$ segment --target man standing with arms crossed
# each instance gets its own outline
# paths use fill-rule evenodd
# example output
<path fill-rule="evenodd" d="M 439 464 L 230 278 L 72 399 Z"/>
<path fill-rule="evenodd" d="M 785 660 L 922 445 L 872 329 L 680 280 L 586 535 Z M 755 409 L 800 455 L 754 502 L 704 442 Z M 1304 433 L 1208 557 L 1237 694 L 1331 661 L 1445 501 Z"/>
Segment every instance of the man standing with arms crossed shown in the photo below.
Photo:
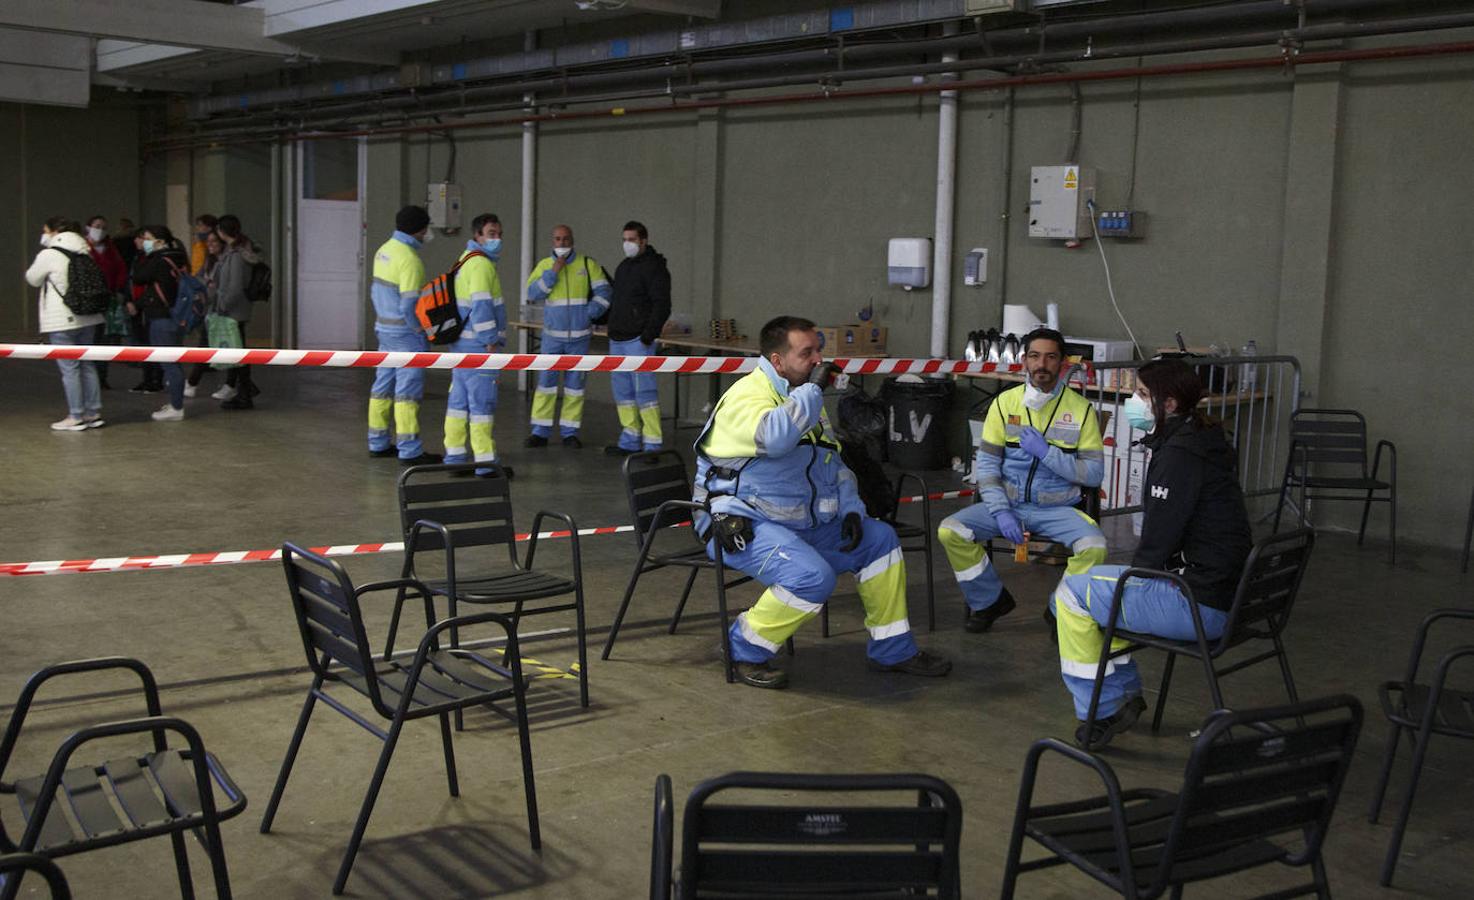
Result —
<path fill-rule="evenodd" d="M 545 303 L 540 353 L 581 355 L 588 353 L 593 323 L 609 309 L 611 290 L 602 268 L 595 260 L 575 253 L 571 228 L 559 224 L 552 231 L 553 255 L 542 260 L 530 275 L 526 287 L 528 301 Z M 531 408 L 531 433 L 523 445 L 530 448 L 545 447 L 552 432 L 560 372 L 545 370 L 540 373 Z M 574 450 L 583 447 L 578 434 L 581 424 L 586 373 L 570 371 L 563 374 L 563 402 L 558 421 L 563 445 Z"/>
<path fill-rule="evenodd" d="M 647 227 L 637 221 L 630 221 L 623 227 L 622 242 L 625 258 L 615 271 L 612 302 L 607 316 L 611 355 L 648 356 L 654 353 L 656 341 L 671 311 L 671 280 L 665 258 L 649 244 Z M 615 371 L 610 378 L 621 428 L 617 444 L 606 446 L 605 454 L 615 456 L 660 449 L 663 441 L 658 390 L 654 374 Z"/>

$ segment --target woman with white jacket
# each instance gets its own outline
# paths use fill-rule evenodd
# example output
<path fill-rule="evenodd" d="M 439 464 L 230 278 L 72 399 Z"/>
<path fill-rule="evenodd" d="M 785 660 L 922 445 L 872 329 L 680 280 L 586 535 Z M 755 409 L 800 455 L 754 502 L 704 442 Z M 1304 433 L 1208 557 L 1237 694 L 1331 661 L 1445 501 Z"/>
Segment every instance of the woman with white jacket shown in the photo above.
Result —
<path fill-rule="evenodd" d="M 26 273 L 27 283 L 40 289 L 39 304 L 39 329 L 54 345 L 89 345 L 95 343 L 97 331 L 105 318 L 100 314 L 77 315 L 65 304 L 64 297 L 69 286 L 69 253 L 88 255 L 89 247 L 78 221 L 54 216 L 44 224 L 41 239 L 42 248 Z M 51 424 L 52 429 L 58 431 L 81 431 L 102 426 L 100 383 L 96 367 L 78 360 L 57 359 L 69 410 L 67 417 Z"/>

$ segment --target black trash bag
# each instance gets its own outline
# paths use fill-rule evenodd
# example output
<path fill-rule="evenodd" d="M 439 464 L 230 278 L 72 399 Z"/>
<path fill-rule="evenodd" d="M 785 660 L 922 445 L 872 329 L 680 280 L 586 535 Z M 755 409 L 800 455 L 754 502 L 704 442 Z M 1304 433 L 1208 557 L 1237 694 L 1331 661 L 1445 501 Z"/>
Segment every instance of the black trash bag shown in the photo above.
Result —
<path fill-rule="evenodd" d="M 881 464 L 887 424 L 885 404 L 878 399 L 871 397 L 855 385 L 839 399 L 836 430 L 841 440 L 841 459 L 856 476 L 859 493 L 868 515 L 878 520 L 893 521 L 898 507 L 896 492 Z"/>

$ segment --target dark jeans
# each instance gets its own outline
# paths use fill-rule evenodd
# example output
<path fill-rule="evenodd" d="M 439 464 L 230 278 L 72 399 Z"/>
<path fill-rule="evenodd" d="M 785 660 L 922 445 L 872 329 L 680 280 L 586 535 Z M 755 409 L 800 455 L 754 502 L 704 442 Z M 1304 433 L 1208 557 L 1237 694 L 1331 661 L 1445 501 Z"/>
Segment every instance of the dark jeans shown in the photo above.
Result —
<path fill-rule="evenodd" d="M 178 326 L 169 316 L 148 320 L 148 337 L 150 346 L 159 347 L 180 346 L 180 335 Z M 182 366 L 177 363 L 165 363 L 160 365 L 169 396 L 169 404 L 176 409 L 182 409 L 184 381 Z"/>

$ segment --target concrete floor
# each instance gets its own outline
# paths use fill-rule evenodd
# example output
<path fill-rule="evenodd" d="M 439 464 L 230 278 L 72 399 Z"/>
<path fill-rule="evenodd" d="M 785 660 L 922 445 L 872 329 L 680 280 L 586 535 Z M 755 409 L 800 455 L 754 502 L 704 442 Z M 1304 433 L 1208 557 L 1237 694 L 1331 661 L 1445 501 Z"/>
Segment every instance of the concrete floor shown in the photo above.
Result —
<path fill-rule="evenodd" d="M 722 682 L 711 593 L 697 588 L 688 625 L 674 637 L 658 627 L 680 589 L 678 573 L 649 576 L 613 660 L 596 660 L 634 554 L 628 534 L 583 540 L 590 620 L 592 709 L 579 710 L 573 681 L 537 681 L 533 741 L 544 845 L 541 855 L 529 851 L 514 731 L 500 719 L 473 716 L 457 742 L 462 797 L 446 797 L 436 728 L 428 721 L 406 730 L 348 887 L 352 896 L 606 898 L 643 896 L 647 889 L 652 783 L 662 771 L 673 777 L 679 802 L 700 779 L 732 770 L 931 773 L 950 781 L 965 802 L 963 896 L 991 897 L 998 889 L 1023 756 L 1031 740 L 1072 734 L 1074 718 L 1038 613 L 1059 569 L 1000 564 L 1022 608 L 986 636 L 962 632 L 960 595 L 938 559 L 938 630 L 925 634 L 923 573 L 909 556 L 912 615 L 923 645 L 955 660 L 952 676 L 936 682 L 866 672 L 859 605 L 846 578 L 832 600 L 836 635 L 823 641 L 816 623 L 798 634 L 790 691 L 764 692 Z M 146 421 L 159 399 L 112 390 L 105 396 L 108 427 L 88 434 L 52 433 L 45 426 L 65 412 L 51 363 L 0 362 L 0 449 L 5 459 L 0 561 L 269 548 L 289 539 L 313 545 L 397 540 L 393 461 L 367 458 L 362 438 L 368 371 L 261 371 L 262 396 L 254 413 L 225 413 L 211 400 L 188 401 L 189 419 L 177 424 Z M 271 836 L 256 830 L 308 681 L 280 569 L 267 564 L 0 579 L 0 700 L 6 713 L 29 673 L 50 662 L 110 654 L 141 657 L 164 684 L 164 709 L 194 723 L 249 796 L 250 808 L 223 829 L 234 891 L 242 899 L 326 897 L 380 745 L 349 722 L 319 706 Z M 1405 545 L 1395 571 L 1385 565 L 1385 547 L 1323 534 L 1287 639 L 1302 696 L 1350 691 L 1367 704 L 1367 726 L 1326 853 L 1332 884 L 1341 897 L 1394 896 L 1375 885 L 1390 828 L 1366 824 L 1364 811 L 1387 734 L 1376 703 L 1375 684 L 1400 675 L 1418 618 L 1431 608 L 1470 602 L 1453 553 Z M 524 451 L 525 409 L 506 376 L 497 436 L 511 464 L 521 528 L 540 507 L 569 511 L 583 527 L 627 520 L 617 463 L 599 452 L 615 430 L 605 379 L 591 379 L 585 450 Z M 1473 773 L 1469 745 L 1435 742 L 1404 847 L 1396 896 L 1474 897 Z M 1175 785 L 1208 699 L 1200 675 L 1182 666 L 1163 730 L 1154 737 L 1144 723 L 1107 749 L 1107 756 L 1125 785 Z M 167 841 L 153 841 L 62 860 L 77 897 L 170 897 L 177 891 Z M 85 723 L 131 716 L 140 706 L 118 696 L 66 697 L 119 688 L 121 679 L 58 686 L 34 714 L 8 775 L 39 773 L 60 739 Z M 1245 707 L 1283 699 L 1271 665 L 1233 677 L 1225 687 L 1230 704 Z M 1100 896 L 1093 881 L 1056 869 L 1021 882 L 1023 897 Z M 1084 771 L 1056 764 L 1041 781 L 1041 797 L 1061 798 L 1097 792 Z M 1265 870 L 1218 884 L 1226 896 L 1246 896 L 1294 883 L 1295 872 Z M 447 378 L 435 373 L 422 418 L 431 449 L 437 449 Z M 561 667 L 575 660 L 573 642 L 561 634 L 529 644 L 526 653 Z M 397 574 L 397 556 L 361 556 L 344 561 L 359 582 Z M 191 841 L 197 884 L 209 892 L 206 860 Z M 1161 659 L 1146 655 L 1143 676 L 1154 685 Z M 567 542 L 546 548 L 549 564 L 566 561 Z M 572 624 L 551 615 L 526 626 L 538 630 Z M 131 386 L 137 373 L 114 366 L 114 384 Z M 736 591 L 739 608 L 756 596 L 751 587 Z M 8 832 L 18 832 L 15 810 L 5 805 Z"/>

